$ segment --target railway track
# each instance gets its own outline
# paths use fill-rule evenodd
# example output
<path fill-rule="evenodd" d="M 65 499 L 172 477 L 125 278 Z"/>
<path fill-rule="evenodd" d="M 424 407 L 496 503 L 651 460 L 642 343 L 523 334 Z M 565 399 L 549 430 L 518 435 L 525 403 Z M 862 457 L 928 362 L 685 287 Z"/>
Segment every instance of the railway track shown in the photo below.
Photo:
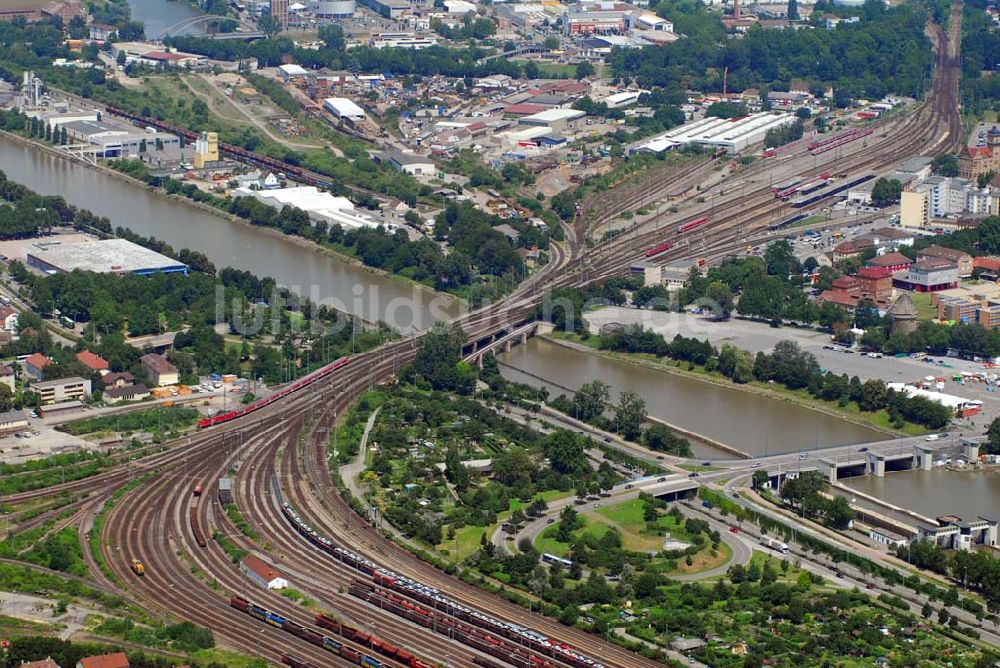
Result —
<path fill-rule="evenodd" d="M 79 524 L 89 528 L 106 499 L 136 476 L 150 476 L 146 482 L 128 493 L 106 515 L 100 553 L 112 573 L 106 576 L 86 549 L 95 578 L 101 585 L 130 596 L 165 618 L 181 617 L 214 629 L 220 640 L 238 650 L 275 661 L 286 651 L 318 665 L 351 665 L 298 638 L 258 622 L 228 605 L 226 594 L 251 591 L 246 582 L 217 544 L 199 548 L 190 524 L 191 490 L 200 483 L 206 491 L 241 458 L 234 500 L 278 564 L 330 609 L 347 620 L 362 625 L 369 616 L 379 632 L 402 646 L 422 650 L 431 659 L 463 666 L 483 663 L 475 652 L 398 618 L 381 615 L 375 607 L 340 593 L 339 587 L 356 575 L 310 548 L 281 515 L 279 498 L 287 498 L 318 530 L 385 567 L 439 589 L 453 599 L 501 619 L 513 619 L 560 640 L 611 667 L 653 666 L 654 662 L 574 628 L 569 628 L 452 578 L 387 539 L 355 513 L 334 489 L 326 453 L 328 431 L 357 395 L 411 360 L 417 347 L 414 336 L 356 357 L 338 374 L 245 418 L 187 437 L 167 451 L 133 463 L 131 471 L 117 469 L 83 480 L 6 498 L 0 501 L 31 501 L 59 493 L 89 493 L 77 501 Z M 634 235 L 620 235 L 584 252 L 585 239 L 602 222 L 580 215 L 569 227 L 565 243 L 552 245 L 551 263 L 502 302 L 474 311 L 459 321 L 472 340 L 526 317 L 536 308 L 542 287 L 568 286 L 616 274 L 663 232 L 638 228 Z M 937 151 L 961 141 L 961 121 L 954 106 L 957 98 L 957 45 L 953 38 L 932 27 L 939 63 L 932 96 L 911 117 L 892 126 L 885 136 L 840 158 L 852 171 L 886 167 L 920 149 Z M 764 187 L 713 204 L 731 209 L 666 254 L 666 260 L 692 253 L 717 258 L 739 249 L 749 239 L 766 239 L 765 225 L 782 207 Z M 242 549 L 260 549 L 236 529 L 218 504 L 202 496 L 195 513 L 206 535 L 216 528 Z M 255 589 L 246 597 L 302 623 L 309 622 L 309 612 L 281 596 Z M 128 566 L 133 555 L 148 564 L 145 577 L 137 578 Z M 669 216 L 650 221 L 676 235 Z M 633 193 L 623 201 L 642 201 L 650 193 Z"/>

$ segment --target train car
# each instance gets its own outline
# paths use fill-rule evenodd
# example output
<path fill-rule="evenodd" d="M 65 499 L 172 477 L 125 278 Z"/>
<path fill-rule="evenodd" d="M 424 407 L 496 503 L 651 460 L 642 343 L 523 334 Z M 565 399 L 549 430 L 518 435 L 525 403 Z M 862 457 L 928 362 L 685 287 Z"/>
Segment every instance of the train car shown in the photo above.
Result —
<path fill-rule="evenodd" d="M 145 571 L 143 563 L 138 559 L 133 558 L 131 561 L 131 570 L 138 576 L 144 576 Z"/>
<path fill-rule="evenodd" d="M 201 528 L 199 519 L 197 515 L 197 507 L 193 506 L 189 510 L 189 515 L 192 532 L 194 536 L 197 545 L 203 548 L 207 546 L 207 542 Z"/>
<path fill-rule="evenodd" d="M 795 199 L 791 203 L 792 208 L 804 208 L 816 203 L 826 198 L 838 195 L 845 192 L 874 178 L 874 174 L 868 172 L 852 178 L 848 178 L 840 182 L 812 194 Z"/>
<path fill-rule="evenodd" d="M 781 192 L 792 189 L 802 182 L 803 178 L 793 178 L 789 180 L 778 185 L 773 187 L 773 193 L 777 196 Z"/>
<path fill-rule="evenodd" d="M 300 658 L 295 655 L 288 653 L 283 653 L 281 659 L 282 663 L 290 666 L 293 668 L 318 668 L 317 666 Z"/>
<path fill-rule="evenodd" d="M 326 377 L 341 368 L 349 362 L 350 357 L 343 357 L 301 378 L 289 386 L 279 390 L 265 398 L 254 402 L 245 407 L 199 420 L 198 427 L 205 428 L 229 421 L 263 408 L 285 397 L 292 393 Z"/>
<path fill-rule="evenodd" d="M 669 250 L 674 246 L 674 242 L 667 242 L 658 245 L 649 249 L 645 253 L 646 257 L 652 257 L 660 254 Z"/>
<path fill-rule="evenodd" d="M 698 228 L 708 223 L 710 218 L 706 216 L 685 223 L 679 226 L 677 230 L 678 234 L 687 232 Z"/>

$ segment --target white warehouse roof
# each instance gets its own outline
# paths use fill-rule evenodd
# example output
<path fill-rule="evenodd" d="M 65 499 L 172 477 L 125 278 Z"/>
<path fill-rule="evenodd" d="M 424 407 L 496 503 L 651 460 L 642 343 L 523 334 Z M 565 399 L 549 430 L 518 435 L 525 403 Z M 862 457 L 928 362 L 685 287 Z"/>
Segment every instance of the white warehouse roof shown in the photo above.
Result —
<path fill-rule="evenodd" d="M 346 198 L 323 192 L 312 186 L 302 186 L 289 188 L 268 190 L 254 190 L 247 188 L 238 188 L 233 191 L 233 197 L 249 196 L 277 209 L 293 206 L 306 212 L 311 219 L 324 221 L 331 225 L 338 224 L 347 229 L 355 229 L 383 225 L 391 229 L 395 227 L 374 219 L 364 214 L 355 213 L 355 208 L 352 202 Z"/>
<path fill-rule="evenodd" d="M 643 91 L 626 91 L 612 94 L 600 100 L 612 108 L 637 102 Z"/>
<path fill-rule="evenodd" d="M 324 106 L 333 113 L 341 117 L 352 118 L 364 118 L 365 114 L 362 108 L 349 99 L 340 97 L 324 99 Z"/>
<path fill-rule="evenodd" d="M 521 123 L 527 124 L 552 123 L 573 120 L 586 116 L 584 111 L 569 109 L 553 108 L 520 119 Z"/>
<path fill-rule="evenodd" d="M 290 77 L 307 76 L 307 70 L 296 64 L 283 64 L 278 68 L 285 76 Z"/>
<path fill-rule="evenodd" d="M 793 114 L 783 113 L 761 112 L 756 114 L 734 119 L 725 119 L 710 117 L 688 123 L 673 129 L 637 146 L 635 150 L 658 152 L 679 145 L 694 143 L 726 149 L 730 151 L 739 151 L 750 145 L 763 141 L 768 130 L 795 122 Z"/>
<path fill-rule="evenodd" d="M 973 400 L 954 395 L 922 389 L 915 386 L 901 383 L 887 383 L 887 388 L 897 392 L 901 392 L 910 397 L 922 397 L 956 410 L 974 402 Z"/>

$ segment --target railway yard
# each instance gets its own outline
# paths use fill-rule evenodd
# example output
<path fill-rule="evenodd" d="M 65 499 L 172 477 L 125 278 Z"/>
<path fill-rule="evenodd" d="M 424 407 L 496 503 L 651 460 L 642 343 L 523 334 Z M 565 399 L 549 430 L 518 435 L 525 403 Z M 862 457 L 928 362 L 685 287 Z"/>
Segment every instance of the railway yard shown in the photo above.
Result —
<path fill-rule="evenodd" d="M 98 589 L 121 594 L 161 619 L 184 619 L 212 629 L 220 642 L 239 652 L 292 666 L 363 665 L 398 668 L 530 666 L 636 668 L 658 664 L 636 652 L 534 612 L 441 571 L 381 534 L 342 497 L 331 471 L 328 448 L 331 430 L 359 394 L 394 375 L 415 356 L 420 336 L 412 335 L 372 351 L 340 360 L 245 410 L 203 421 L 202 429 L 168 444 L 165 449 L 85 479 L 0 498 L 5 505 L 45 504 L 58 497 L 71 499 L 30 519 L 30 527 L 72 510 L 66 521 L 80 527 L 88 568 Z M 668 173 L 669 179 L 636 179 L 583 201 L 563 243 L 552 244 L 550 262 L 503 300 L 470 313 L 458 321 L 471 344 L 514 329 L 535 313 L 544 290 L 579 285 L 619 274 L 641 259 L 663 264 L 681 258 L 704 258 L 710 263 L 779 237 L 783 222 L 805 207 L 819 208 L 836 192 L 826 181 L 843 186 L 889 170 L 907 157 L 953 151 L 963 143 L 963 126 L 958 110 L 958 41 L 962 17 L 960 4 L 953 7 L 948 33 L 931 25 L 938 58 L 932 91 L 910 114 L 884 122 L 862 136 L 834 136 L 829 143 L 733 169 L 738 188 L 728 179 L 678 199 L 676 212 L 665 203 L 668 194 L 704 181 L 720 161 L 709 157 Z M 233 561 L 233 551 L 257 555 L 271 563 L 311 602 L 309 606 L 276 592 L 252 586 Z M 278 170 L 303 184 L 326 185 L 323 176 L 223 145 L 225 154 Z M 825 184 L 805 194 L 808 203 L 775 196 L 774 186 L 794 176 Z M 253 538 L 232 520 L 215 493 L 218 478 L 233 477 L 232 500 L 252 530 Z M 624 231 L 602 238 L 623 211 L 649 210 Z M 142 578 L 133 569 L 134 558 L 142 561 Z"/>

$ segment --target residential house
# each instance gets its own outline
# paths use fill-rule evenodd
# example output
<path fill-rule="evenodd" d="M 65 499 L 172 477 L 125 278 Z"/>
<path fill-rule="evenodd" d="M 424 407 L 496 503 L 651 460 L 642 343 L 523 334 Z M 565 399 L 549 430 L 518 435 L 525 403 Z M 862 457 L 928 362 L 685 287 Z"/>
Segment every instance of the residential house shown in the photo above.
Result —
<path fill-rule="evenodd" d="M 60 668 L 59 664 L 50 657 L 45 658 L 47 659 L 37 661 L 27 662 L 22 661 L 19 668 Z"/>
<path fill-rule="evenodd" d="M 893 293 L 893 273 L 890 269 L 882 267 L 862 267 L 857 273 L 855 277 L 860 290 L 861 299 L 869 299 L 877 304 L 888 305 Z"/>
<path fill-rule="evenodd" d="M 42 380 L 44 368 L 53 363 L 52 360 L 39 353 L 34 353 L 24 360 L 23 366 L 26 375 L 37 380 Z"/>
<path fill-rule="evenodd" d="M 862 236 L 872 240 L 877 246 L 889 248 L 895 251 L 901 246 L 912 246 L 915 240 L 914 234 L 904 230 L 891 227 L 880 227 Z"/>
<path fill-rule="evenodd" d="M 143 384 L 136 384 L 134 385 L 127 385 L 110 387 L 104 390 L 103 399 L 109 403 L 117 403 L 127 401 L 137 401 L 145 399 L 150 396 L 149 388 Z"/>
<path fill-rule="evenodd" d="M 38 381 L 30 384 L 30 388 L 41 396 L 41 404 L 46 405 L 71 401 L 81 401 L 91 394 L 91 380 L 77 376 L 73 377 L 43 381 Z"/>
<path fill-rule="evenodd" d="M 971 255 L 962 251 L 936 245 L 932 245 L 917 252 L 917 261 L 929 259 L 942 259 L 955 264 L 959 278 L 971 277 L 973 270 L 973 261 Z"/>
<path fill-rule="evenodd" d="M 131 668 L 127 656 L 123 651 L 117 653 L 93 656 L 80 659 L 76 664 L 76 668 Z"/>
<path fill-rule="evenodd" d="M 133 384 L 135 379 L 132 373 L 126 371 L 124 372 L 112 372 L 102 376 L 101 378 L 101 382 L 105 388 L 120 387 L 128 386 Z"/>
<path fill-rule="evenodd" d="M 859 238 L 842 242 L 833 248 L 832 253 L 834 262 L 841 260 L 859 256 L 864 251 L 875 246 L 874 242 L 869 239 Z"/>
<path fill-rule="evenodd" d="M 149 353 L 140 357 L 140 361 L 149 371 L 151 380 L 155 386 L 160 387 L 179 383 L 179 373 L 177 368 L 164 357 L 156 353 Z"/>
<path fill-rule="evenodd" d="M 0 328 L 9 332 L 13 332 L 17 329 L 18 313 L 11 306 L 5 306 L 0 308 Z"/>
<path fill-rule="evenodd" d="M 283 589 L 288 587 L 287 580 L 283 578 L 279 572 L 270 565 L 254 555 L 247 555 L 240 561 L 240 569 L 246 576 L 246 577 L 259 586 L 268 589 Z"/>
<path fill-rule="evenodd" d="M 76 359 L 85 366 L 92 370 L 101 374 L 102 376 L 110 373 L 109 363 L 99 356 L 89 351 L 84 350 L 76 354 Z"/>

